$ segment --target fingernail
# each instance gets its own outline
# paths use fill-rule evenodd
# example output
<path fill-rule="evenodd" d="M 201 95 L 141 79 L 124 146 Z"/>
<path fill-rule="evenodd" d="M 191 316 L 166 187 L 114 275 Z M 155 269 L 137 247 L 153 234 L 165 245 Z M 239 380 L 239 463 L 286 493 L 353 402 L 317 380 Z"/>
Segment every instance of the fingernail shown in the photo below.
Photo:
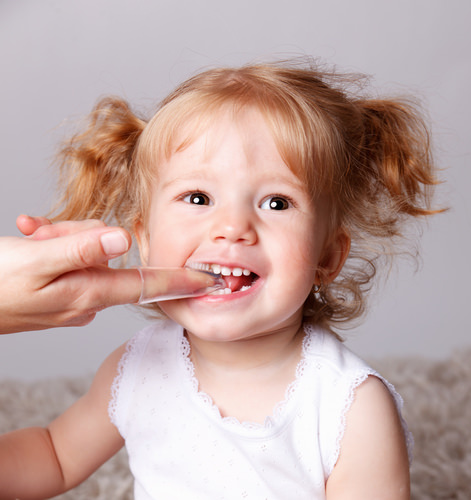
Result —
<path fill-rule="evenodd" d="M 116 255 L 120 255 L 124 253 L 129 249 L 129 245 L 128 241 L 123 234 L 119 231 L 117 231 L 104 233 L 100 238 L 101 243 L 104 251 L 107 255 L 111 256 Z"/>

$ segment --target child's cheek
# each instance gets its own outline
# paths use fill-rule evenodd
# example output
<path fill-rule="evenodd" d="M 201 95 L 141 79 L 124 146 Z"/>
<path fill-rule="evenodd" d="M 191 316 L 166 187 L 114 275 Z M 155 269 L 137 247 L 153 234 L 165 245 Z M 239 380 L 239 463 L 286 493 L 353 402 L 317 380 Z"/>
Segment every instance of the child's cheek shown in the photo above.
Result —
<path fill-rule="evenodd" d="M 190 252 L 190 239 L 188 234 L 183 229 L 166 226 L 162 226 L 159 231 L 153 233 L 150 240 L 148 262 L 148 266 L 161 267 L 182 267 L 187 260 Z"/>

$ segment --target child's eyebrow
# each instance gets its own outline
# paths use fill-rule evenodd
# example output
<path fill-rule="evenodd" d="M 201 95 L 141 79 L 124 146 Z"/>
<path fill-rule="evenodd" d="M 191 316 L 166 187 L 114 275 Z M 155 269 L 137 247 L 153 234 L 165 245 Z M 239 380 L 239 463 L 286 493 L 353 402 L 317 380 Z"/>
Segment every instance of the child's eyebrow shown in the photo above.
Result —
<path fill-rule="evenodd" d="M 166 188 L 180 181 L 190 181 L 207 180 L 211 179 L 210 173 L 202 169 L 196 169 L 198 170 L 193 170 L 187 173 L 179 175 L 162 183 L 162 188 Z"/>
<path fill-rule="evenodd" d="M 213 175 L 212 172 L 205 168 L 196 168 L 164 181 L 161 185 L 161 188 L 165 189 L 181 182 L 193 181 L 197 183 L 199 181 L 209 181 L 213 179 Z M 264 176 L 266 176 L 270 179 L 270 183 L 272 183 L 285 186 L 295 190 L 305 192 L 307 188 L 304 182 L 298 178 L 282 174 L 278 174 L 274 177 L 269 169 L 262 172 Z"/>

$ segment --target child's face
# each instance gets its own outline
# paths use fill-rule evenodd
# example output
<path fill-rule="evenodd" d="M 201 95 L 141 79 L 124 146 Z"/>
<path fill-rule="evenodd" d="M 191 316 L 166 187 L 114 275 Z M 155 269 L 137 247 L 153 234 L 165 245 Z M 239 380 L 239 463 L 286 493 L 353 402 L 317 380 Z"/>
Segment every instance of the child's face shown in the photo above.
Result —
<path fill-rule="evenodd" d="M 143 262 L 150 266 L 222 267 L 232 274 L 225 280 L 233 293 L 164 302 L 160 304 L 163 311 L 193 334 L 209 340 L 239 340 L 286 328 L 300 328 L 303 305 L 314 283 L 319 263 L 332 260 L 326 252 L 336 251 L 334 243 L 326 251 L 328 204 L 325 200 L 311 201 L 303 185 L 282 160 L 263 117 L 256 111 L 248 110 L 235 122 L 226 114 L 215 120 L 208 130 L 198 137 L 184 150 L 177 152 L 159 166 L 158 177 L 154 184 L 147 228 L 149 237 L 141 230 L 140 245 Z M 251 271 L 251 276 L 245 277 L 243 270 Z"/>

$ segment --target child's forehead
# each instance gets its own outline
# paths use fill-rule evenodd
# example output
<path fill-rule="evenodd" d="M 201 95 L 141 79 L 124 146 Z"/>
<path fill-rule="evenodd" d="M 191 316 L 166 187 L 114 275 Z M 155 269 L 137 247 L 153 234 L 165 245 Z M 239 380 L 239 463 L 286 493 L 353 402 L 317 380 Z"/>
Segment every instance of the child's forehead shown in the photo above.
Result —
<path fill-rule="evenodd" d="M 235 119 L 229 114 L 219 116 L 203 129 L 199 129 L 196 134 L 191 127 L 176 140 L 172 152 L 168 157 L 162 158 L 158 166 L 157 177 L 187 177 L 193 179 L 206 179 L 211 180 L 211 175 L 217 175 L 222 171 L 230 169 L 231 178 L 244 179 L 244 175 L 250 176 L 252 182 L 269 180 L 273 183 L 276 179 L 280 183 L 288 183 L 304 189 L 303 185 L 286 164 L 281 155 L 270 131 L 260 113 L 249 111 L 242 117 Z"/>
<path fill-rule="evenodd" d="M 189 149 L 196 150 L 207 158 L 213 155 L 221 145 L 227 143 L 228 138 L 237 135 L 240 140 L 238 145 L 247 153 L 255 153 L 271 144 L 278 150 L 274 133 L 269 127 L 262 113 L 256 107 L 245 107 L 235 111 L 227 107 L 214 110 L 202 110 L 197 113 L 192 113 L 176 123 L 168 123 L 164 120 L 150 132 L 147 143 L 149 147 L 158 158 L 158 163 L 169 159 L 175 154 Z"/>

